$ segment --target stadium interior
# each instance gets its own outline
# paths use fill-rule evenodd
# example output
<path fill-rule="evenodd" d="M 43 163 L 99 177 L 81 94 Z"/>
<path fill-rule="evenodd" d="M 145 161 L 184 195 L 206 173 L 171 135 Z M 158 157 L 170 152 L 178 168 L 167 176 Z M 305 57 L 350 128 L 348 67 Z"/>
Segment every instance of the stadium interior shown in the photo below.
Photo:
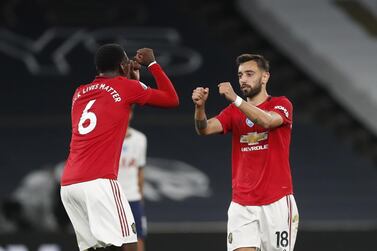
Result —
<path fill-rule="evenodd" d="M 0 180 L 0 250 L 10 250 L 22 246 L 23 250 L 47 249 L 54 251 L 77 250 L 74 234 L 61 208 L 58 190 L 60 173 L 69 148 L 71 98 L 76 87 L 93 79 L 96 74 L 92 55 L 99 44 L 115 42 L 123 45 L 129 56 L 133 56 L 138 48 L 149 47 L 154 48 L 159 62 L 173 81 L 181 100 L 180 107 L 166 111 L 158 108 L 138 107 L 131 125 L 148 136 L 148 161 L 146 169 L 146 209 L 149 235 L 147 242 L 147 251 L 226 250 L 226 215 L 231 197 L 231 137 L 214 136 L 206 138 L 196 136 L 193 119 L 192 90 L 198 86 L 210 87 L 207 109 L 209 116 L 214 116 L 229 103 L 217 93 L 217 84 L 228 80 L 239 92 L 235 58 L 242 53 L 262 54 L 271 62 L 271 75 L 267 90 L 274 96 L 287 96 L 294 104 L 294 118 L 291 148 L 291 162 L 295 196 L 300 214 L 300 225 L 295 251 L 373 250 L 377 229 L 377 6 L 374 0 L 326 0 L 314 1 L 284 0 L 244 0 L 120 1 L 74 0 L 58 1 L 36 0 L 3 0 L 0 4 L 0 59 L 3 77 L 0 94 L 1 175 Z M 141 82 L 154 87 L 153 77 L 146 71 L 142 71 Z"/>

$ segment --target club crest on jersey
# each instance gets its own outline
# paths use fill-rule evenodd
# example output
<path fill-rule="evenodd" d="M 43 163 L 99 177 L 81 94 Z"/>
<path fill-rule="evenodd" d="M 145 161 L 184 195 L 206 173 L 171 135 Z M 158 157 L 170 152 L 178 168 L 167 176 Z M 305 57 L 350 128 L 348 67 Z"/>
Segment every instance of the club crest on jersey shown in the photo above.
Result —
<path fill-rule="evenodd" d="M 240 139 L 240 143 L 246 143 L 249 145 L 255 145 L 259 143 L 260 141 L 267 140 L 268 136 L 268 132 L 256 133 L 258 132 L 252 132 L 245 135 L 241 135 Z"/>
<path fill-rule="evenodd" d="M 253 127 L 254 125 L 254 123 L 248 118 L 246 118 L 246 123 L 249 127 Z"/>

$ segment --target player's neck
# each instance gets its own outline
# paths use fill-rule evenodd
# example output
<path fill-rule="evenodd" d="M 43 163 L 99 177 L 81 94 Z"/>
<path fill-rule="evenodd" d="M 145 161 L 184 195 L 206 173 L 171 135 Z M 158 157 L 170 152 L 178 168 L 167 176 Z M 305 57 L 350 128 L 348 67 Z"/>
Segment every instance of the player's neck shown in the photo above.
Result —
<path fill-rule="evenodd" d="M 99 73 L 99 76 L 104 77 L 111 78 L 115 77 L 120 76 L 119 72 L 109 71 L 110 72 L 105 72 Z"/>
<path fill-rule="evenodd" d="M 255 96 L 251 98 L 248 97 L 247 99 L 247 103 L 248 102 L 253 105 L 256 106 L 260 105 L 261 104 L 267 100 L 269 96 L 266 90 L 262 90 L 260 93 Z"/>

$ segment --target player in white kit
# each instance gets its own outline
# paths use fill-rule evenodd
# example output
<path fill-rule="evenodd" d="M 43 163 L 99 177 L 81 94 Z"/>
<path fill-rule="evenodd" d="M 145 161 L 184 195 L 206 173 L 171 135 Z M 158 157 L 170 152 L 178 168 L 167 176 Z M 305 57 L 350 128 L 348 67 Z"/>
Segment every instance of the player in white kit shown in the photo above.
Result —
<path fill-rule="evenodd" d="M 144 242 L 146 235 L 146 218 L 144 212 L 143 194 L 144 176 L 144 169 L 146 162 L 147 140 L 146 136 L 142 133 L 131 127 L 129 127 L 122 147 L 119 167 L 118 180 L 130 205 L 135 221 L 136 229 L 138 240 L 138 251 L 144 251 Z M 129 115 L 132 116 L 132 111 Z"/>

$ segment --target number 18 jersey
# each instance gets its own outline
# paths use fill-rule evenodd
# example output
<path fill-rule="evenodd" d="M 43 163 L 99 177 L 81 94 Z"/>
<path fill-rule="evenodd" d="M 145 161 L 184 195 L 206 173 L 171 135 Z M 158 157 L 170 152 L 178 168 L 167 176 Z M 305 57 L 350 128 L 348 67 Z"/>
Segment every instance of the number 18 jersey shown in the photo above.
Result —
<path fill-rule="evenodd" d="M 253 122 L 233 104 L 230 105 L 226 108 L 216 117 L 222 125 L 223 129 L 223 133 L 232 132 L 232 201 L 245 206 L 259 206 L 271 204 L 285 196 L 293 193 L 292 181 L 290 168 L 289 155 L 292 125 L 292 116 L 293 108 L 291 102 L 285 97 L 268 97 L 267 100 L 258 106 L 261 110 L 275 112 L 281 116 L 284 122 L 281 126 L 271 129 L 266 129 Z"/>
<path fill-rule="evenodd" d="M 100 178 L 117 179 L 120 154 L 121 149 L 128 123 L 131 105 L 135 103 L 142 105 L 147 102 L 152 90 L 140 82 L 135 80 L 131 80 L 121 76 L 109 78 L 98 76 L 92 83 L 81 86 L 76 90 L 72 102 L 71 121 L 72 119 L 72 135 L 70 147 L 70 152 L 62 175 L 61 185 L 68 185 Z"/>

